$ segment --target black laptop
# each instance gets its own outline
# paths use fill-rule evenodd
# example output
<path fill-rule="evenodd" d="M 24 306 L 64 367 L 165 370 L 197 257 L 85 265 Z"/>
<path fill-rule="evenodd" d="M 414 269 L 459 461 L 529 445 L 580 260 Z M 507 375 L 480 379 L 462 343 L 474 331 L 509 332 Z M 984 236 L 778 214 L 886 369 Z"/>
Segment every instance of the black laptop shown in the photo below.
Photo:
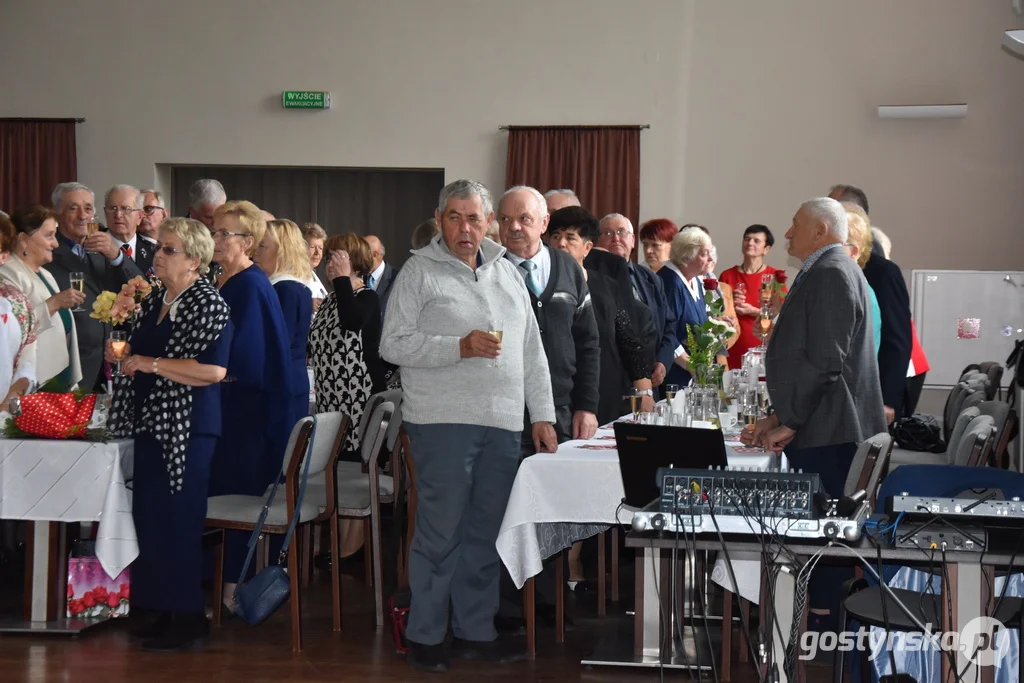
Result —
<path fill-rule="evenodd" d="M 614 426 L 620 469 L 625 495 L 624 504 L 636 508 L 643 508 L 661 496 L 656 478 L 657 469 L 663 467 L 706 469 L 710 467 L 724 467 L 728 464 L 723 433 L 717 429 L 695 428 L 639 424 L 628 422 L 615 422 Z"/>

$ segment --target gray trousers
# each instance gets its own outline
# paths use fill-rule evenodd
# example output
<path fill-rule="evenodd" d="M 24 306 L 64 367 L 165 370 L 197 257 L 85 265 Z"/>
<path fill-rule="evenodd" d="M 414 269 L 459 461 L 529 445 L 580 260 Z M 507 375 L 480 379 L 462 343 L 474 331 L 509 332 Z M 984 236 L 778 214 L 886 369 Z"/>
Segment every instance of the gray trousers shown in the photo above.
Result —
<path fill-rule="evenodd" d="M 418 644 L 433 645 L 443 642 L 447 633 L 450 601 L 452 631 L 457 638 L 474 641 L 493 641 L 498 636 L 493 623 L 499 602 L 499 577 L 500 561 L 495 544 L 518 467 L 521 433 L 496 428 L 454 424 L 417 425 L 405 422 L 415 463 L 418 503 L 409 566 L 411 600 L 406 638 Z"/>

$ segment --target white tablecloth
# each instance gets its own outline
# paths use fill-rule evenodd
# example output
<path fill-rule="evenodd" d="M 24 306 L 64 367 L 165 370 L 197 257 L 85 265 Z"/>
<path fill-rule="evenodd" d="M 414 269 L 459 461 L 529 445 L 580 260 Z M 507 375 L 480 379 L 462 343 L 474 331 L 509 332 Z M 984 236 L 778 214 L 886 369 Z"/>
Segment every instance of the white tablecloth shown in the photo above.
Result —
<path fill-rule="evenodd" d="M 605 530 L 615 523 L 630 524 L 632 510 L 619 508 L 624 495 L 613 430 L 601 428 L 590 441 L 571 441 L 561 444 L 556 453 L 535 455 L 523 461 L 516 477 L 496 544 L 499 554 L 517 587 L 521 588 L 525 581 L 541 571 L 543 560 L 581 540 Z M 747 448 L 738 443 L 727 443 L 727 457 L 730 467 L 766 469 L 774 465 L 775 455 Z"/>
<path fill-rule="evenodd" d="M 134 442 L 130 440 L 102 443 L 77 440 L 0 439 L 0 519 L 71 522 L 99 522 L 96 544 L 96 555 L 107 574 L 114 578 L 138 556 L 138 545 L 132 516 L 131 495 L 124 482 L 132 476 Z"/>

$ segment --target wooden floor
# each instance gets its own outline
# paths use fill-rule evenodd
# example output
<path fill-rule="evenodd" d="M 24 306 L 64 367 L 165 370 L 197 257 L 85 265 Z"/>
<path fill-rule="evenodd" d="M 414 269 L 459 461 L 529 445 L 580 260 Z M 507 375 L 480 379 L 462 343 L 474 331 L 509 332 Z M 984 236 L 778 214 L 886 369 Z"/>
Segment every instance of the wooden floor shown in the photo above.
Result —
<path fill-rule="evenodd" d="M 457 661 L 446 675 L 415 673 L 395 650 L 389 631 L 377 632 L 374 627 L 372 593 L 353 576 L 343 576 L 343 633 L 332 633 L 330 619 L 330 588 L 324 577 L 317 576 L 304 601 L 304 651 L 294 656 L 290 650 L 288 610 L 283 608 L 264 624 L 253 628 L 237 620 L 226 620 L 222 628 L 214 629 L 210 646 L 205 652 L 164 655 L 140 652 L 131 644 L 122 625 L 105 626 L 77 637 L 0 636 L 0 683 L 190 683 L 194 682 L 243 683 L 306 681 L 411 681 L 428 680 L 537 682 L 542 681 L 659 681 L 658 672 L 600 668 L 586 669 L 579 664 L 581 658 L 594 652 L 595 643 L 624 622 L 625 605 L 609 606 L 620 617 L 597 618 L 593 605 L 575 603 L 576 627 L 568 633 L 565 645 L 555 645 L 552 630 L 540 628 L 536 661 L 500 666 Z M 734 660 L 733 683 L 755 683 L 757 675 Z M 810 670 L 811 683 L 822 683 L 828 679 L 828 669 Z M 689 678 L 689 674 L 665 671 L 666 680 Z"/>

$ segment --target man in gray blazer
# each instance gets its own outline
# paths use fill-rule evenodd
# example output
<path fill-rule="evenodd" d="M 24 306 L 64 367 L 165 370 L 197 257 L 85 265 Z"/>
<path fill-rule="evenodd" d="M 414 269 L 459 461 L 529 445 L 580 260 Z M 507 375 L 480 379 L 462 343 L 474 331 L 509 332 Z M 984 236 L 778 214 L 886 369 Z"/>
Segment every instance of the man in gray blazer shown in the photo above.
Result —
<path fill-rule="evenodd" d="M 873 339 L 867 284 L 861 270 L 842 248 L 848 236 L 846 211 L 838 201 L 820 197 L 804 203 L 794 217 L 792 226 L 786 234 L 789 254 L 803 262 L 779 314 L 766 354 L 767 385 L 773 413 L 758 422 L 752 432 L 745 432 L 745 440 L 775 451 L 785 450 L 792 468 L 819 474 L 824 487 L 833 499 L 841 497 L 858 443 L 887 429 Z M 810 607 L 820 615 L 833 610 L 838 586 L 826 578 L 827 572 L 816 572 L 810 591 Z"/>
<path fill-rule="evenodd" d="M 82 373 L 81 386 L 88 391 L 106 384 L 102 371 L 105 340 L 109 332 L 109 325 L 90 317 L 94 300 L 103 291 L 119 292 L 127 280 L 143 274 L 137 264 L 120 250 L 109 233 L 100 231 L 89 234 L 88 225 L 95 221 L 94 193 L 87 187 L 79 183 L 62 183 L 53 190 L 52 203 L 58 214 L 57 248 L 53 252 L 53 261 L 44 266 L 53 276 L 61 290 L 70 287 L 70 273 L 77 272 L 83 273 L 85 300 L 80 311 L 74 312 Z"/>

